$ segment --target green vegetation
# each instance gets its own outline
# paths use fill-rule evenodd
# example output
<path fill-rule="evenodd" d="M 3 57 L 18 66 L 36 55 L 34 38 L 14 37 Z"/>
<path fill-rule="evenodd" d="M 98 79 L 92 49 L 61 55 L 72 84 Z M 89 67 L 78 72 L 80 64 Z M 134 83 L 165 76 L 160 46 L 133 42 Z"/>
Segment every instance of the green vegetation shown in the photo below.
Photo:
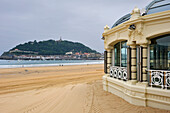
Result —
<path fill-rule="evenodd" d="M 60 41 L 50 40 L 37 42 L 36 40 L 33 42 L 29 42 L 24 44 L 20 44 L 13 48 L 8 52 L 9 54 L 12 50 L 13 52 L 12 53 L 16 55 L 27 54 L 49 55 L 63 55 L 67 52 L 71 52 L 69 51 L 75 52 L 79 52 L 81 51 L 83 53 L 98 53 L 94 50 L 93 50 L 86 46 L 82 44 L 77 42 L 73 42 L 64 40 L 65 41 L 59 40 Z M 16 50 L 17 48 L 20 52 L 15 51 L 14 50 Z"/>

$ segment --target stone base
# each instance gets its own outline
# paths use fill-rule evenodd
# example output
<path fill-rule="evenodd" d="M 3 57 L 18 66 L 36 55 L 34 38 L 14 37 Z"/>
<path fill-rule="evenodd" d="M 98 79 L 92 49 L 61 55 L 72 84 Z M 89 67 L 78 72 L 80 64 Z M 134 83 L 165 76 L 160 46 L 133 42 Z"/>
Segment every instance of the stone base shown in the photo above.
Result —
<path fill-rule="evenodd" d="M 137 82 L 137 80 L 130 80 L 126 82 L 131 85 L 135 85 Z"/>
<path fill-rule="evenodd" d="M 139 82 L 135 84 L 138 86 L 147 87 L 148 87 L 148 82 Z"/>
<path fill-rule="evenodd" d="M 122 98 L 128 102 L 132 104 L 142 106 L 146 106 L 163 109 L 170 110 L 170 90 L 163 89 L 157 88 L 146 87 L 148 86 L 148 83 L 146 82 L 128 81 L 123 81 L 118 79 L 112 78 L 107 75 L 104 75 L 103 78 L 103 86 L 104 90 L 112 93 Z"/>

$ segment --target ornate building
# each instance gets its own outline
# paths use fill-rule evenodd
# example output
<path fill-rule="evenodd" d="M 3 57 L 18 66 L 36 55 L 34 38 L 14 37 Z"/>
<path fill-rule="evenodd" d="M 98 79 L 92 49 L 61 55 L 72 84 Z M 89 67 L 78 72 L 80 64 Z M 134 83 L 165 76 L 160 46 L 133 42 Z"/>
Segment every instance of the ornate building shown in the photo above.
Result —
<path fill-rule="evenodd" d="M 110 28 L 106 25 L 104 29 L 103 37 L 105 50 L 105 74 L 103 77 L 103 88 L 107 91 L 119 96 L 125 100 L 132 104 L 143 106 L 147 106 L 164 109 L 170 110 L 170 0 L 154 0 L 147 6 L 145 12 L 141 14 L 140 10 L 138 8 L 134 8 L 132 12 L 126 15 L 121 18 Z"/>

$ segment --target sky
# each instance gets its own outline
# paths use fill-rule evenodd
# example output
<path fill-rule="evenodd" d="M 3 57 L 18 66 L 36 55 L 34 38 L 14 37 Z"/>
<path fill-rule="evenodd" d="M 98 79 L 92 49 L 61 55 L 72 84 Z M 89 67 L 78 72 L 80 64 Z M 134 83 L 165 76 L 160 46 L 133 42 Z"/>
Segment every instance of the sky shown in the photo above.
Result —
<path fill-rule="evenodd" d="M 120 18 L 125 15 L 131 12 L 136 6 L 141 9 L 147 5 L 153 0 L 0 0 L 0 56 L 4 52 L 9 50 L 19 44 L 35 40 L 39 41 L 52 39 L 57 41 L 61 36 L 63 40 L 67 40 L 76 42 L 80 42 L 89 47 L 100 52 L 104 52 L 104 43 L 102 39 L 101 41 L 103 31 L 106 24 L 110 27 Z"/>

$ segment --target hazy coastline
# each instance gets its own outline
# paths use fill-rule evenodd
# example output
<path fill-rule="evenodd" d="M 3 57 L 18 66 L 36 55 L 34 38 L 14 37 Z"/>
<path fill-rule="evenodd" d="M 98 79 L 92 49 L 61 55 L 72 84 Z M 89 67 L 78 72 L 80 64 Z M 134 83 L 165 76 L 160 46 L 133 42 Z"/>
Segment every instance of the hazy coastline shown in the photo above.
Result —
<path fill-rule="evenodd" d="M 29 67 L 41 67 L 54 66 L 58 66 L 73 65 L 82 65 L 97 64 L 103 64 L 104 61 L 102 60 L 0 60 L 0 68 L 14 68 Z"/>

